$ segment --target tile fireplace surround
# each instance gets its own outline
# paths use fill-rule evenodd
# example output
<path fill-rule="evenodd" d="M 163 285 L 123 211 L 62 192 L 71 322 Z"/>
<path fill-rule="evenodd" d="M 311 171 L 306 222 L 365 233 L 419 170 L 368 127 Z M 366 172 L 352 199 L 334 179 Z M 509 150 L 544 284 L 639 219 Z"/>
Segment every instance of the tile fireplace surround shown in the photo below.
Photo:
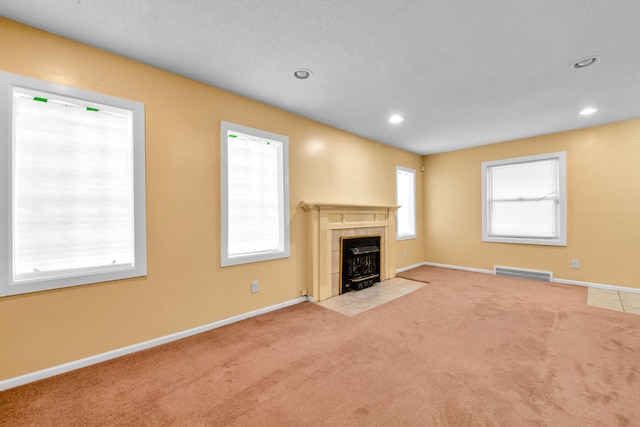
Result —
<path fill-rule="evenodd" d="M 395 245 L 396 211 L 399 206 L 391 205 L 360 205 L 301 202 L 301 206 L 307 213 L 308 218 L 309 270 L 311 287 L 308 294 L 316 301 L 322 301 L 339 294 L 340 284 L 340 236 L 346 236 L 381 235 L 380 281 L 395 277 Z"/>

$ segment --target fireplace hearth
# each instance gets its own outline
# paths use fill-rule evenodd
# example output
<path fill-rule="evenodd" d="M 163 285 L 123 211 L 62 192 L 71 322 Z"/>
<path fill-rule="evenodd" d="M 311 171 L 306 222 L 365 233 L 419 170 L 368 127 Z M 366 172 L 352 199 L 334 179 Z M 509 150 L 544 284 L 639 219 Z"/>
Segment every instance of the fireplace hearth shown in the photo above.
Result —
<path fill-rule="evenodd" d="M 345 236 L 341 237 L 341 279 L 340 294 L 355 290 L 361 290 L 372 286 L 376 283 L 380 282 L 380 235 L 374 236 L 357 236 L 359 237 Z"/>

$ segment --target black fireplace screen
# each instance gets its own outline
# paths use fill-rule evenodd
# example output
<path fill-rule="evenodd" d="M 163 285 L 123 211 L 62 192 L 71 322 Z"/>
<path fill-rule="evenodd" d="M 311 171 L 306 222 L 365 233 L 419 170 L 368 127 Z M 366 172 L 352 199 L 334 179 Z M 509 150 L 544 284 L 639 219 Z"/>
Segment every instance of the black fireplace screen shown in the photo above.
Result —
<path fill-rule="evenodd" d="M 342 256 L 341 271 L 341 286 L 340 293 L 344 293 L 353 290 L 360 290 L 371 286 L 380 281 L 380 236 L 350 237 L 341 237 L 341 252 Z"/>

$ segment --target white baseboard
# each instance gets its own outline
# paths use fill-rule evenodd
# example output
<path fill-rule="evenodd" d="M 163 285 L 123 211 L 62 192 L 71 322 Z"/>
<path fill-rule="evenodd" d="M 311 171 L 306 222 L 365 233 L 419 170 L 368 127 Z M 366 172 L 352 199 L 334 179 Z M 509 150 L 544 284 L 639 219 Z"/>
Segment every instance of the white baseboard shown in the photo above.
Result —
<path fill-rule="evenodd" d="M 427 264 L 423 262 L 421 263 L 419 263 L 404 267 L 396 269 L 396 274 L 399 273 L 413 269 Z"/>
<path fill-rule="evenodd" d="M 132 345 L 63 364 L 45 369 L 0 381 L 0 391 L 5 390 L 29 383 L 88 366 L 147 349 L 211 330 L 263 314 L 293 305 L 303 302 L 309 301 L 307 297 L 303 297 L 288 301 L 232 317 L 187 330 Z"/>
<path fill-rule="evenodd" d="M 619 291 L 640 294 L 640 289 L 620 286 L 597 283 L 557 278 L 552 278 L 552 283 L 566 284 L 573 285 Z M 410 267 L 396 270 L 398 272 L 405 271 L 422 265 L 468 271 L 494 275 L 494 270 L 488 270 L 452 265 L 427 262 L 423 262 Z"/>
<path fill-rule="evenodd" d="M 480 273 L 487 274 L 494 274 L 493 270 L 488 270 L 461 266 L 444 264 L 428 262 L 424 262 L 423 265 L 445 268 L 460 270 Z"/>
<path fill-rule="evenodd" d="M 631 293 L 635 293 L 640 294 L 640 289 L 636 288 L 632 288 L 620 286 L 603 284 L 591 282 L 587 282 L 556 278 L 553 278 L 552 281 L 554 283 L 574 285 L 588 287 L 619 291 Z"/>

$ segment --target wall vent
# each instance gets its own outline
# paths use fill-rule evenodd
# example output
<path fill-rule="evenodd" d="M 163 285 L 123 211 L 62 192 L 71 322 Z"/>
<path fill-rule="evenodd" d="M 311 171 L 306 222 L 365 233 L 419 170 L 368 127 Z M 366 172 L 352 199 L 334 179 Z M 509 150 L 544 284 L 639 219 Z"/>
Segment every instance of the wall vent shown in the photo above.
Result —
<path fill-rule="evenodd" d="M 511 268 L 498 266 L 494 266 L 494 274 L 498 276 L 503 276 L 529 279 L 543 281 L 547 282 L 551 282 L 552 278 L 552 272 Z"/>

